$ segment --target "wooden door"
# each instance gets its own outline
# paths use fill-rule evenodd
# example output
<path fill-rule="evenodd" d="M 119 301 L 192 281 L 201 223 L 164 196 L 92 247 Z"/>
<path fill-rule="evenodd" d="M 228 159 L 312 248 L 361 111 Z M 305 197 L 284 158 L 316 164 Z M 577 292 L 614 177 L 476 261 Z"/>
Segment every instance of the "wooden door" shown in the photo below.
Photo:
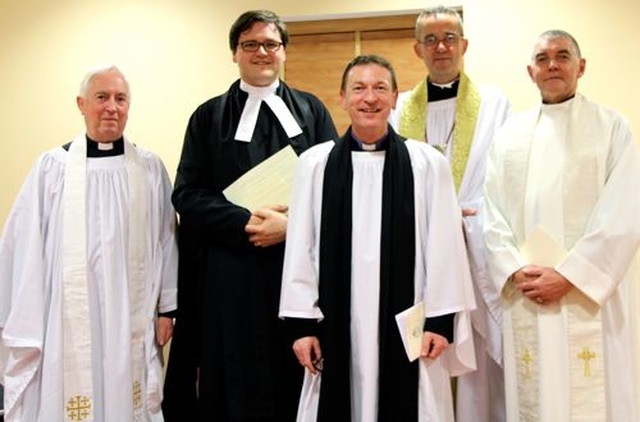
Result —
<path fill-rule="evenodd" d="M 283 77 L 290 86 L 313 93 L 321 99 L 330 111 L 339 133 L 344 134 L 350 122 L 347 115 L 340 105 L 339 95 L 342 73 L 350 60 L 360 54 L 377 54 L 389 60 L 394 67 L 400 91 L 409 90 L 427 75 L 423 61 L 415 55 L 413 48 L 415 42 L 414 33 L 415 20 L 419 12 L 409 14 L 363 18 L 357 18 L 294 22 L 287 22 L 290 36 Z"/>

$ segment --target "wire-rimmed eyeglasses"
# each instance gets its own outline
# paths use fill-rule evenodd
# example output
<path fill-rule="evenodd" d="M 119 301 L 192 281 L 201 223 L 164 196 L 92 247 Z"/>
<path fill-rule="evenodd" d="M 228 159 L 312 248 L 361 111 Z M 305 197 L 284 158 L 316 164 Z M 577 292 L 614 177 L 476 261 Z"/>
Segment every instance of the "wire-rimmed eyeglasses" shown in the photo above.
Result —
<path fill-rule="evenodd" d="M 270 52 L 275 52 L 281 47 L 283 43 L 278 41 L 270 40 L 261 43 L 261 42 L 252 40 L 248 41 L 240 42 L 239 44 L 243 51 L 248 52 L 254 52 L 258 51 L 260 47 L 263 47 L 265 51 Z"/>
<path fill-rule="evenodd" d="M 432 34 L 426 36 L 423 40 L 419 42 L 428 48 L 436 48 L 441 42 L 446 47 L 450 47 L 456 44 L 461 37 L 457 34 L 453 33 L 446 33 L 443 38 L 439 38 Z"/>

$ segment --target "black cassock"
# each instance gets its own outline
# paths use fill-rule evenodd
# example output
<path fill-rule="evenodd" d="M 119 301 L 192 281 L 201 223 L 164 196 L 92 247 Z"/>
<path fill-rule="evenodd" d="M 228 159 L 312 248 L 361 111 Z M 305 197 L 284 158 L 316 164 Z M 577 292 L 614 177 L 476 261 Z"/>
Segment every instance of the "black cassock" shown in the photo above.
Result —
<path fill-rule="evenodd" d="M 285 243 L 265 248 L 252 246 L 244 229 L 250 217 L 249 211 L 226 200 L 222 191 L 249 170 L 290 144 L 298 155 L 314 144 L 338 138 L 332 119 L 323 104 L 313 95 L 292 89 L 281 81 L 276 93 L 281 97 L 304 132 L 290 139 L 268 105 L 263 102 L 251 142 L 235 141 L 234 137 L 248 94 L 240 89 L 238 79 L 224 95 L 209 100 L 198 107 L 189 120 L 177 173 L 172 201 L 180 217 L 179 236 L 180 264 L 179 271 L 178 310 L 167 370 L 164 394 L 163 409 L 166 421 L 294 421 L 303 374 L 284 332 L 278 312 L 284 248 Z"/>

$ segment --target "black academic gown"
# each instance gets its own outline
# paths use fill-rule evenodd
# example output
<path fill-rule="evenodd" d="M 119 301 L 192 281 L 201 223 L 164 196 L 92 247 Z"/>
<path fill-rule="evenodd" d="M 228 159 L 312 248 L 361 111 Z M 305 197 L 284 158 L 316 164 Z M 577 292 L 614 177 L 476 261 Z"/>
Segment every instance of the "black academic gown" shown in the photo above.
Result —
<path fill-rule="evenodd" d="M 304 132 L 290 140 L 269 107 L 263 102 L 251 143 L 236 141 L 234 136 L 247 96 L 236 81 L 227 92 L 200 105 L 191 116 L 186 132 L 172 199 L 180 218 L 179 238 L 180 258 L 178 312 L 168 364 L 163 409 L 167 421 L 294 421 L 303 372 L 284 334 L 278 313 L 284 244 L 263 248 L 251 245 L 244 229 L 250 217 L 249 211 L 226 200 L 222 191 L 250 169 L 290 143 L 298 155 L 314 144 L 338 138 L 332 119 L 323 104 L 313 95 L 290 88 L 282 81 L 277 91 Z"/>

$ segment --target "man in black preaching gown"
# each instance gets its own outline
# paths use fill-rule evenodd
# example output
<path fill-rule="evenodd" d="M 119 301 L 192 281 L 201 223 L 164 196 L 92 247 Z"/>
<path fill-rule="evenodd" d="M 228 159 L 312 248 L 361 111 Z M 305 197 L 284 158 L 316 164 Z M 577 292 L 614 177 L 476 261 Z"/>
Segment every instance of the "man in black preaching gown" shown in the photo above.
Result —
<path fill-rule="evenodd" d="M 229 201 L 222 192 L 241 176 L 289 144 L 298 155 L 314 144 L 338 138 L 333 122 L 326 108 L 314 95 L 290 88 L 279 79 L 280 69 L 285 60 L 288 35 L 284 23 L 270 11 L 260 10 L 243 13 L 230 28 L 229 41 L 234 61 L 239 65 L 240 77 L 227 92 L 200 105 L 191 116 L 186 132 L 172 200 L 180 216 L 180 262 L 178 312 L 168 364 L 163 407 L 166 421 L 262 421 L 285 422 L 294 421 L 303 373 L 283 332 L 278 310 L 287 219 L 285 204 L 274 204 L 258 210 L 249 210 Z"/>

